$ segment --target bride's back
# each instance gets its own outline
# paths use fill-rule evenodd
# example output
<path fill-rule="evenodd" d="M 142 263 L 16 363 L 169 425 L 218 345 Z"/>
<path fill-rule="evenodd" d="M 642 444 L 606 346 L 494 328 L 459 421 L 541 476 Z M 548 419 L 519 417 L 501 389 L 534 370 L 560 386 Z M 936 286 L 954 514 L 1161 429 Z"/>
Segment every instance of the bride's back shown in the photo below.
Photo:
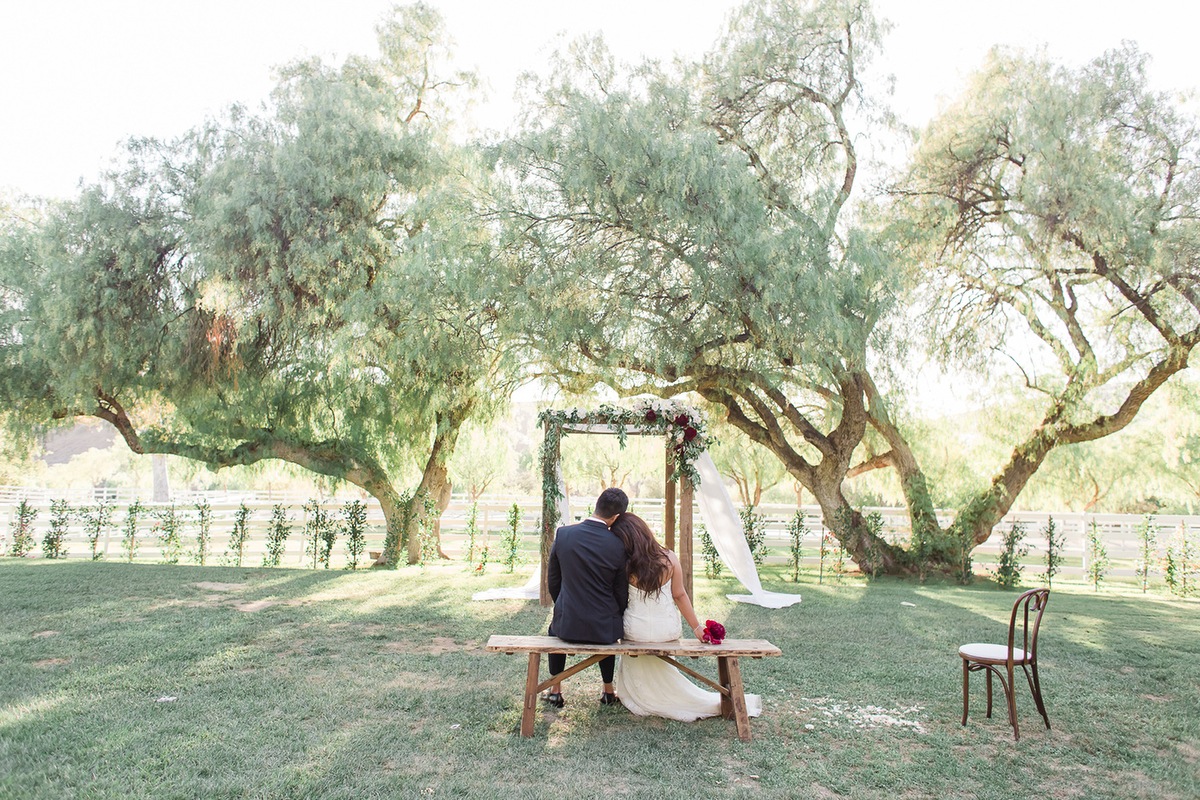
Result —
<path fill-rule="evenodd" d="M 671 582 L 669 578 L 663 585 L 648 592 L 635 587 L 630 591 L 628 606 L 624 615 L 624 639 L 635 641 L 673 641 L 679 639 L 681 634 L 681 626 L 680 615 L 673 598 Z"/>

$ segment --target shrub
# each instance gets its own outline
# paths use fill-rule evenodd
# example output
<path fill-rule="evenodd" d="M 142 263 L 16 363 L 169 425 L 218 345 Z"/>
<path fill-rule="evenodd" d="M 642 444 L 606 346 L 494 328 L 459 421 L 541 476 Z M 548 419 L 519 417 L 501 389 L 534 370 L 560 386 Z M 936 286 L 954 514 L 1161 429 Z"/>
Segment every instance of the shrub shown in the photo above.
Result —
<path fill-rule="evenodd" d="M 766 534 L 766 520 L 765 516 L 755 513 L 754 506 L 750 505 L 742 508 L 739 514 L 741 519 L 746 540 L 754 562 L 756 566 L 762 566 L 767 555 Z"/>
<path fill-rule="evenodd" d="M 807 532 L 805 524 L 803 511 L 798 509 L 789 523 L 788 528 L 790 543 L 790 551 L 792 570 L 792 581 L 797 583 L 803 554 L 803 539 Z"/>
<path fill-rule="evenodd" d="M 83 521 L 89 545 L 92 560 L 101 560 L 104 554 L 99 551 L 99 543 L 105 532 L 112 523 L 114 508 L 113 504 L 105 500 L 101 500 L 96 506 L 81 509 L 80 514 Z"/>
<path fill-rule="evenodd" d="M 1044 577 L 1046 586 L 1051 588 L 1053 576 L 1060 572 L 1063 559 L 1062 553 L 1065 545 L 1065 537 L 1059 530 L 1052 516 L 1049 516 L 1046 527 L 1042 531 L 1046 544 L 1046 568 L 1042 575 Z"/>
<path fill-rule="evenodd" d="M 501 544 L 503 549 L 502 562 L 505 566 L 507 572 L 512 573 L 520 559 L 519 555 L 521 512 L 519 505 L 514 502 L 508 512 L 506 530 Z"/>
<path fill-rule="evenodd" d="M 490 549 L 486 537 L 480 551 L 480 560 L 474 571 L 475 575 L 482 575 L 486 573 L 486 568 L 489 561 Z"/>
<path fill-rule="evenodd" d="M 1106 548 L 1100 538 L 1098 523 L 1093 519 L 1089 525 L 1086 544 L 1087 560 L 1086 574 L 1092 583 L 1095 591 L 1097 591 L 1110 566 Z"/>
<path fill-rule="evenodd" d="M 827 560 L 832 559 L 830 571 L 839 581 L 844 573 L 844 551 L 841 544 L 832 531 L 826 531 L 820 540 L 819 559 L 819 567 L 818 584 L 823 583 Z"/>
<path fill-rule="evenodd" d="M 160 544 L 163 562 L 167 564 L 177 564 L 182 554 L 182 544 L 180 532 L 180 521 L 175 506 L 172 504 L 158 512 L 159 522 L 157 533 Z"/>
<path fill-rule="evenodd" d="M 226 550 L 226 562 L 241 567 L 243 563 L 249 534 L 249 520 L 252 512 L 243 501 L 235 513 L 234 523 Z"/>
<path fill-rule="evenodd" d="M 362 501 L 354 500 L 346 503 L 343 508 L 343 530 L 345 537 L 348 556 L 347 569 L 354 570 L 358 568 L 359 560 L 365 547 L 366 513 L 366 505 Z"/>
<path fill-rule="evenodd" d="M 281 503 L 273 505 L 272 516 L 267 532 L 266 550 L 263 560 L 263 567 L 279 567 L 291 529 L 286 507 Z"/>
<path fill-rule="evenodd" d="M 1007 589 L 1013 589 L 1020 585 L 1022 568 L 1021 559 L 1028 554 L 1028 546 L 1022 543 L 1026 534 L 1023 526 L 1019 523 L 1014 523 L 1010 529 L 1003 534 L 1001 550 L 994 575 L 999 587 Z"/>
<path fill-rule="evenodd" d="M 42 541 L 43 556 L 48 559 L 62 559 L 67 557 L 66 541 L 65 541 L 73 511 L 66 500 L 56 500 L 51 502 L 50 511 L 50 522 Z"/>
<path fill-rule="evenodd" d="M 699 524 L 697 529 L 701 545 L 701 551 L 706 577 L 711 578 L 716 578 L 720 576 L 724 565 L 709 533 L 705 525 Z"/>
<path fill-rule="evenodd" d="M 1139 580 L 1143 593 L 1148 592 L 1149 579 L 1154 561 L 1157 554 L 1157 528 L 1153 514 L 1147 514 L 1135 529 L 1139 544 L 1139 557 L 1135 564 L 1135 573 Z"/>
<path fill-rule="evenodd" d="M 194 506 L 197 513 L 197 548 L 195 554 L 195 559 L 199 565 L 205 566 L 210 553 L 211 541 L 212 509 L 207 499 L 203 499 Z"/>
<path fill-rule="evenodd" d="M 878 512 L 871 512 L 863 516 L 863 523 L 870 537 L 864 555 L 863 572 L 870 578 L 877 577 L 883 566 L 883 558 L 879 548 L 883 530 L 883 516 Z M 922 568 L 922 581 L 924 578 L 924 572 Z"/>
<path fill-rule="evenodd" d="M 12 539 L 10 547 L 11 556 L 24 557 L 30 553 L 34 545 L 33 523 L 38 515 L 38 510 L 30 505 L 26 498 L 22 498 L 16 509 L 11 524 L 11 531 Z"/>
<path fill-rule="evenodd" d="M 139 500 L 135 500 L 126 508 L 126 515 L 123 525 L 122 549 L 128 562 L 133 562 L 140 544 L 138 537 L 138 527 L 140 515 L 146 509 Z"/>
<path fill-rule="evenodd" d="M 968 526 L 957 526 L 951 531 L 951 535 L 957 539 L 958 555 L 953 574 L 955 581 L 961 585 L 968 585 L 972 583 L 974 578 L 973 549 L 974 545 L 973 535 Z"/>
<path fill-rule="evenodd" d="M 468 541 L 468 547 L 466 557 L 467 564 L 474 564 L 477 545 L 477 539 L 480 532 L 478 526 L 478 503 L 473 501 L 468 511 L 466 521 L 465 531 Z"/>
<path fill-rule="evenodd" d="M 306 544 L 306 556 L 311 557 L 313 569 L 323 563 L 326 569 L 329 569 L 332 549 L 336 539 L 337 531 L 328 512 L 314 499 L 305 504 L 304 509 L 305 516 L 304 537 Z"/>
<path fill-rule="evenodd" d="M 1196 592 L 1196 574 L 1200 569 L 1197 560 L 1196 545 L 1189 535 L 1186 524 L 1181 521 L 1177 536 L 1177 546 L 1168 547 L 1165 559 L 1165 580 L 1171 592 L 1182 597 L 1187 597 Z"/>

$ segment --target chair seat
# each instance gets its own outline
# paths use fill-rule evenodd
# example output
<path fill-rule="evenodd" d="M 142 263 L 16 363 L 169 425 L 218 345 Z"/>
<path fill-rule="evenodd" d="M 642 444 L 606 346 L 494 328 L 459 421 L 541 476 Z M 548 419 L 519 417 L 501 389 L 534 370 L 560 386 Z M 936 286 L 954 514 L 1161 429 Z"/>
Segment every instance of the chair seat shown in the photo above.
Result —
<path fill-rule="evenodd" d="M 965 659 L 976 662 L 990 664 L 1005 664 L 1008 659 L 1008 649 L 1006 645 L 980 643 L 972 643 L 961 646 L 958 651 L 960 656 Z M 1029 661 L 1025 650 L 1013 647 L 1013 664 L 1027 663 Z"/>

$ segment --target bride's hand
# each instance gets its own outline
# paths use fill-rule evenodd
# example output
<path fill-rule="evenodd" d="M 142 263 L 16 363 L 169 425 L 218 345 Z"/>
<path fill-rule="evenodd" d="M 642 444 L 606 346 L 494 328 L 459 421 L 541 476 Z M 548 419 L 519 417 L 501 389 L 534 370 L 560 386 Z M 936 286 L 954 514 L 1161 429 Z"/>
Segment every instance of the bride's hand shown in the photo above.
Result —
<path fill-rule="evenodd" d="M 700 625 L 696 625 L 692 629 L 693 634 L 697 640 L 703 641 L 703 636 L 705 631 L 705 627 Z"/>

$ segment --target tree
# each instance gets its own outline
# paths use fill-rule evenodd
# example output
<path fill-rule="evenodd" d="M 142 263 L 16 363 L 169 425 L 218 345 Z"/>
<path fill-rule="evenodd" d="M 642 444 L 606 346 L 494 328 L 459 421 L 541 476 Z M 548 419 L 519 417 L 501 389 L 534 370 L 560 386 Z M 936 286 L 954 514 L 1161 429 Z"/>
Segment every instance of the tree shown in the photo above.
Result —
<path fill-rule="evenodd" d="M 518 265 L 513 288 L 531 310 L 520 333 L 555 377 L 576 392 L 603 381 L 623 395 L 695 393 L 722 409 L 729 423 L 776 456 L 791 476 L 814 494 L 829 528 L 840 518 L 844 544 L 857 559 L 878 551 L 885 571 L 904 571 L 909 561 L 901 549 L 875 537 L 843 494 L 843 482 L 867 429 L 870 379 L 866 372 L 871 335 L 891 301 L 884 263 L 865 235 L 849 223 L 849 205 L 859 165 L 851 117 L 868 121 L 875 108 L 862 94 L 858 76 L 878 43 L 880 29 L 864 2 L 751 2 L 735 17 L 726 36 L 703 64 L 646 65 L 622 74 L 600 40 L 579 42 L 542 85 L 529 123 L 501 158 L 515 185 L 506 205 L 507 243 Z"/>
<path fill-rule="evenodd" d="M 401 476 L 420 474 L 412 493 L 443 510 L 450 497 L 447 464 L 464 421 L 498 407 L 512 359 L 494 337 L 499 309 L 475 278 L 492 260 L 490 233 L 472 207 L 483 168 L 473 150 L 450 143 L 447 89 L 466 78 L 441 79 L 435 69 L 445 50 L 439 17 L 426 6 L 405 7 L 379 28 L 379 59 L 350 58 L 338 69 L 308 60 L 285 67 L 269 108 L 258 116 L 238 108 L 173 143 L 131 142 L 128 166 L 69 204 L 45 209 L 39 220 L 9 221 L 0 248 L 0 282 L 4 286 L 3 394 L 25 422 L 93 415 L 113 424 L 133 452 L 175 454 L 202 461 L 214 469 L 278 458 L 353 483 L 377 498 L 387 520 L 386 558 L 394 565 L 407 538 L 409 560 L 416 561 L 428 502 L 405 503 L 395 484 Z"/>
<path fill-rule="evenodd" d="M 1144 56 L 1128 45 L 1074 71 L 1040 57 L 995 51 L 964 95 L 925 131 L 912 164 L 895 189 L 904 252 L 911 256 L 916 296 L 927 298 L 925 327 L 940 356 L 977 369 L 1009 373 L 1042 403 L 1033 429 L 1020 434 L 1006 462 L 983 489 L 961 507 L 954 526 L 976 544 L 983 542 L 1055 448 L 1093 441 L 1125 429 L 1155 392 L 1186 368 L 1200 337 L 1200 177 L 1196 123 L 1147 87 Z M 872 425 L 889 441 L 892 465 L 900 472 L 911 508 L 929 503 L 924 477 L 901 430 L 872 404 Z M 926 513 L 932 536 L 942 533 Z"/>

